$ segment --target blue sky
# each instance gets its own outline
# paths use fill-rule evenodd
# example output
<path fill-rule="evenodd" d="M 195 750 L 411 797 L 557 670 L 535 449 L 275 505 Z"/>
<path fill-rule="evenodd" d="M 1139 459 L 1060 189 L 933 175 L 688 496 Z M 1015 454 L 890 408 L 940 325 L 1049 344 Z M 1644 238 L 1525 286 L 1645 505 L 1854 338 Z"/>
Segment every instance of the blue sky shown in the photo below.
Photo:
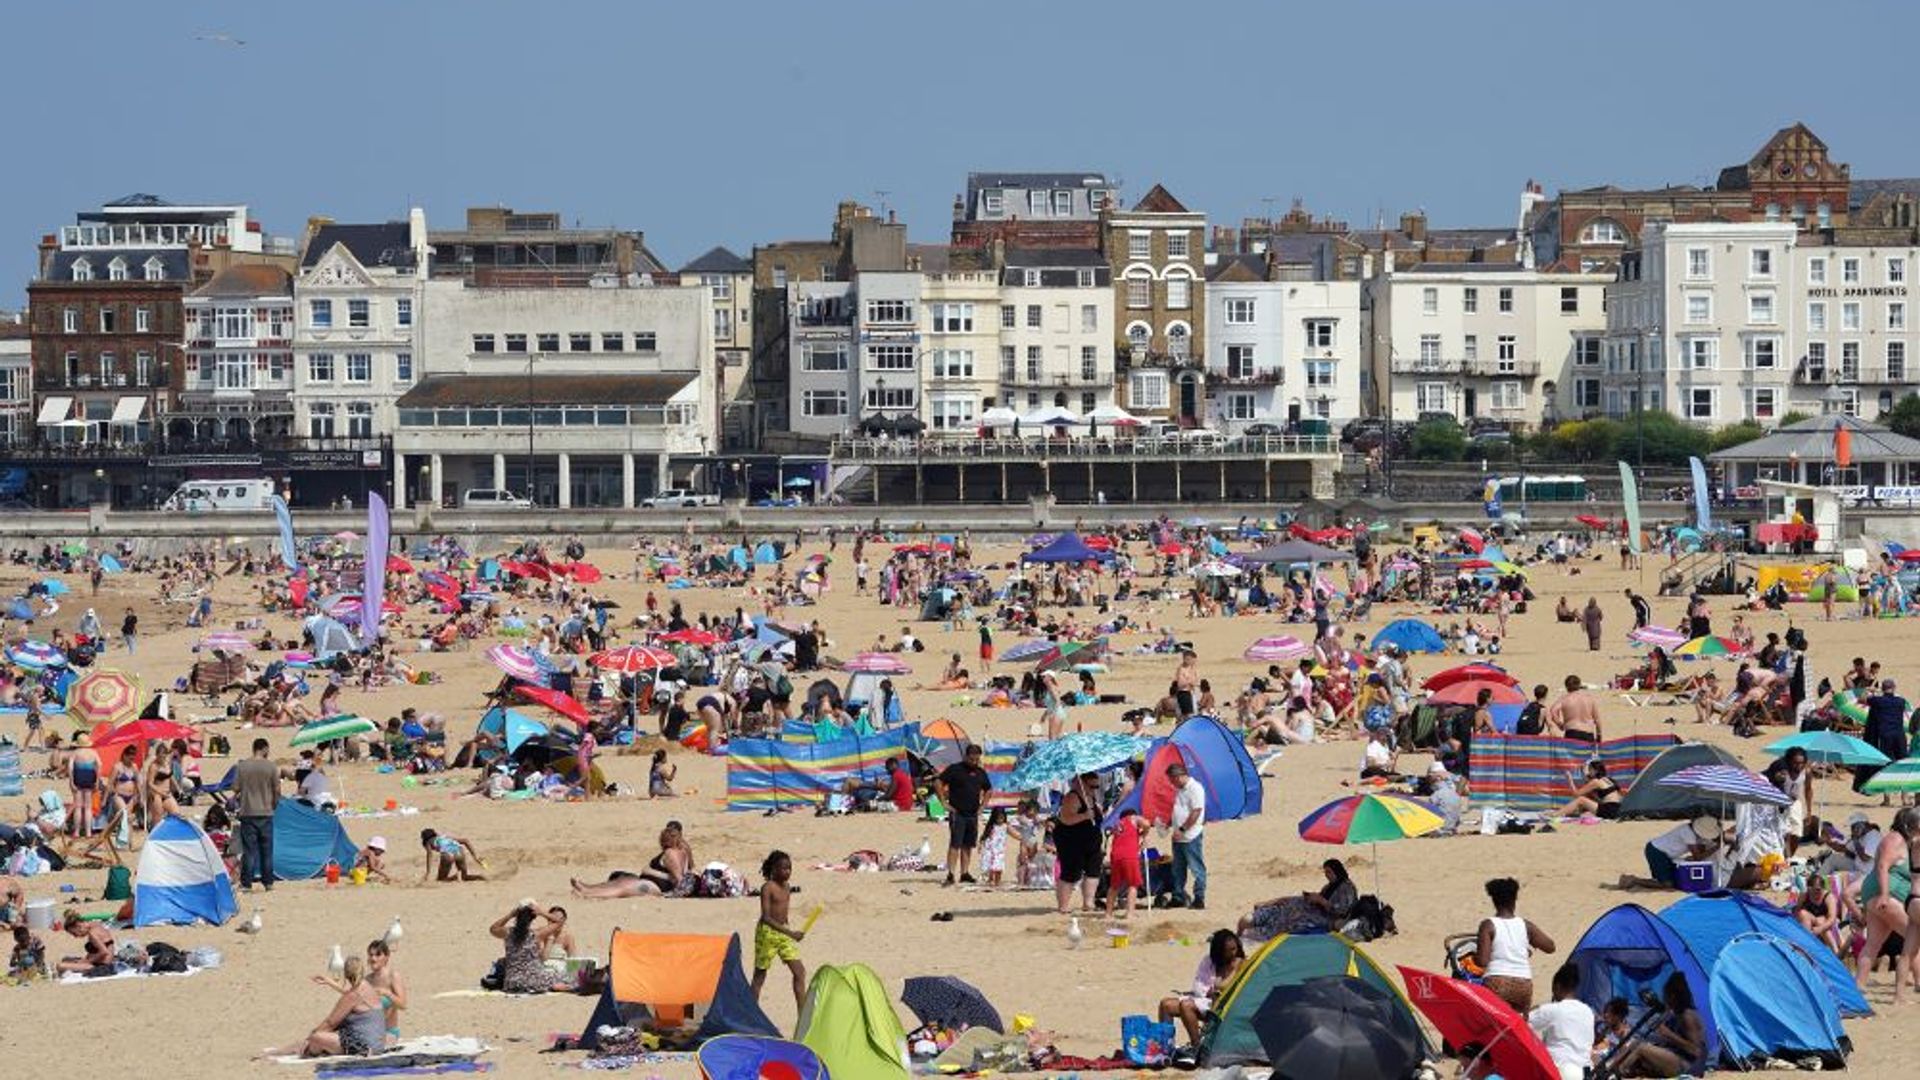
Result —
<path fill-rule="evenodd" d="M 1804 119 L 1860 177 L 1920 174 L 1920 143 L 1910 137 L 1909 34 L 1873 32 L 1862 14 L 1775 3 L 1483 3 L 1472 0 L 1360 3 L 1042 3 L 963 5 L 914 0 L 663 3 L 652 0 L 475 0 L 71 1 L 10 5 L 0 57 L 10 148 L 0 220 L 0 308 L 21 304 L 37 238 L 85 207 L 137 190 L 180 201 L 245 200 L 270 232 L 296 235 L 309 215 L 382 221 L 424 204 L 432 222 L 453 224 L 470 203 L 559 210 L 570 220 L 640 229 L 670 266 L 723 242 L 745 255 L 756 241 L 824 235 L 837 199 L 886 200 L 919 240 L 940 240 L 969 169 L 1097 169 L 1122 179 L 1130 198 L 1158 181 L 1220 223 L 1300 199 L 1357 225 L 1423 206 L 1437 225 L 1508 225 L 1528 177 L 1557 187 L 1711 181 L 1719 167 L 1746 159 L 1776 128 Z M 1832 23 L 1845 51 L 1803 47 L 1802 37 Z M 199 33 L 228 34 L 244 47 L 195 39 Z"/>

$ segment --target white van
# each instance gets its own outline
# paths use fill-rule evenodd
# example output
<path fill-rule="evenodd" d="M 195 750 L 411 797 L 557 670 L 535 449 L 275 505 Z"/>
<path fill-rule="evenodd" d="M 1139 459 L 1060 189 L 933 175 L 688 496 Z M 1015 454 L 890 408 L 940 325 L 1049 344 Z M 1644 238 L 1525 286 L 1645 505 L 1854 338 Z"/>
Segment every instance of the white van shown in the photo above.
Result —
<path fill-rule="evenodd" d="M 163 502 L 162 510 L 191 513 L 234 513 L 270 510 L 270 498 L 275 492 L 274 481 L 264 479 L 188 480 Z"/>
<path fill-rule="evenodd" d="M 462 493 L 461 506 L 466 509 L 527 509 L 533 506 L 532 500 L 505 489 L 475 488 Z"/>

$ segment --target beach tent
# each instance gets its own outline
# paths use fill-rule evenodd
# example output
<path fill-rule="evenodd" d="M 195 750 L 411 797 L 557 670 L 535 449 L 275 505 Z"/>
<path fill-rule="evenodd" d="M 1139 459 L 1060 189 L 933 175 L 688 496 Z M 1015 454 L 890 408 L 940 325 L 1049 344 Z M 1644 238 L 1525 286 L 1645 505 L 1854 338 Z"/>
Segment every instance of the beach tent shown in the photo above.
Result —
<path fill-rule="evenodd" d="M 848 679 L 842 696 L 845 706 L 850 710 L 857 711 L 861 706 L 879 701 L 879 685 L 882 680 L 891 677 L 871 672 L 854 672 Z"/>
<path fill-rule="evenodd" d="M 237 913 L 233 887 L 218 849 L 198 826 L 184 817 L 170 815 L 152 830 L 141 853 L 133 895 L 133 922 L 136 927 L 165 924 L 188 925 L 200 920 L 218 926 Z"/>
<path fill-rule="evenodd" d="M 1811 1054 L 1824 1058 L 1828 1068 L 1842 1068 L 1848 1047 L 1839 1008 L 1820 973 L 1811 969 L 1804 954 L 1779 939 L 1763 934 L 1742 934 L 1726 944 L 1712 968 L 1710 998 L 1703 1014 L 1710 1016 L 1720 1036 L 1722 1057 L 1739 1068 L 1759 1068 L 1771 1057 L 1797 1061 Z"/>
<path fill-rule="evenodd" d="M 1022 556 L 1021 562 L 1048 563 L 1082 563 L 1105 558 L 1103 554 L 1090 547 L 1074 532 L 1063 533 L 1047 544 Z"/>
<path fill-rule="evenodd" d="M 782 1039 L 747 1035 L 723 1035 L 702 1044 L 695 1055 L 702 1080 L 828 1080 L 828 1074 L 817 1055 L 803 1044 Z"/>
<path fill-rule="evenodd" d="M 1662 778 L 1682 769 L 1698 765 L 1727 765 L 1743 769 L 1744 765 L 1730 753 L 1716 746 L 1703 743 L 1682 743 L 1661 753 L 1633 780 L 1621 804 L 1620 819 L 1658 818 L 1682 820 L 1705 814 L 1719 815 L 1724 807 L 1719 800 L 1706 796 L 1696 790 L 1658 783 Z"/>
<path fill-rule="evenodd" d="M 286 880 L 310 879 L 322 875 L 329 862 L 335 862 L 345 871 L 352 867 L 359 850 L 336 817 L 295 799 L 283 798 L 278 802 L 273 819 L 272 869 L 276 878 Z"/>
<path fill-rule="evenodd" d="M 1200 1044 L 1200 1062 L 1209 1067 L 1264 1061 L 1266 1056 L 1253 1022 L 1256 1013 L 1275 987 L 1300 985 L 1312 979 L 1330 976 L 1354 978 L 1392 995 L 1406 1021 L 1418 1029 L 1419 1022 L 1410 1002 L 1382 968 L 1353 941 L 1337 933 L 1305 933 L 1276 936 L 1245 959 L 1234 975 L 1217 991 Z"/>
<path fill-rule="evenodd" d="M 1377 650 L 1388 645 L 1398 646 L 1412 652 L 1440 653 L 1446 651 L 1447 643 L 1440 633 L 1428 623 L 1417 619 L 1406 618 L 1390 623 L 1375 634 L 1370 645 L 1370 649 Z"/>
<path fill-rule="evenodd" d="M 483 713 L 477 728 L 477 732 L 503 739 L 506 753 L 511 756 L 527 739 L 550 733 L 548 726 L 530 718 L 519 712 L 495 706 Z"/>
<path fill-rule="evenodd" d="M 1115 824 L 1121 811 L 1136 810 L 1151 821 L 1162 822 L 1170 818 L 1175 794 L 1165 770 L 1176 761 L 1184 762 L 1191 776 L 1200 781 L 1206 793 L 1206 818 L 1210 821 L 1236 819 L 1261 813 L 1263 794 L 1261 779 L 1243 741 L 1216 718 L 1198 714 L 1185 721 L 1167 737 L 1155 741 L 1147 752 L 1143 777 L 1111 811 L 1106 823 Z"/>
<path fill-rule="evenodd" d="M 326 616 L 316 615 L 305 620 L 305 627 L 312 640 L 311 650 L 316 658 L 324 658 L 339 653 L 357 651 L 360 646 L 353 634 L 340 620 Z"/>
<path fill-rule="evenodd" d="M 751 555 L 749 549 L 744 546 L 736 545 L 728 551 L 728 559 L 734 566 L 744 568 L 750 565 Z"/>
<path fill-rule="evenodd" d="M 754 563 L 762 565 L 769 565 L 779 561 L 779 555 L 772 543 L 763 541 L 755 547 L 753 554 Z"/>
<path fill-rule="evenodd" d="M 1719 1044 L 1714 1015 L 1707 1005 L 1710 1001 L 1710 981 L 1706 970 L 1677 931 L 1654 913 L 1636 904 L 1622 904 L 1608 911 L 1592 924 L 1567 957 L 1580 973 L 1580 998 L 1599 1013 L 1609 999 L 1620 997 L 1638 1003 L 1644 990 L 1658 998 L 1668 978 L 1677 972 L 1686 980 L 1697 1008 L 1701 1009 L 1705 1027 L 1709 1061 L 1717 1060 Z"/>
<path fill-rule="evenodd" d="M 863 964 L 824 965 L 814 974 L 796 1026 L 796 1039 L 814 1051 L 831 1076 L 856 1077 L 865 1080 L 908 1080 L 912 1076 L 905 1032 L 879 978 Z"/>
<path fill-rule="evenodd" d="M 653 934 L 615 930 L 609 948 L 609 976 L 579 1042 L 581 1049 L 598 1049 L 598 1029 L 603 1026 L 638 1026 L 643 1020 L 697 1022 L 696 1039 L 703 1040 L 724 1035 L 748 1035 L 778 1038 L 779 1031 L 756 1003 L 742 968 L 739 935 Z"/>
<path fill-rule="evenodd" d="M 1868 1016 L 1872 1011 L 1849 968 L 1823 943 L 1798 923 L 1791 910 L 1773 905 L 1757 895 L 1745 892 L 1718 891 L 1685 897 L 1664 909 L 1659 916 L 1683 938 L 1701 964 L 1713 970 L 1727 945 L 1742 935 L 1756 933 L 1775 938 L 1802 956 L 1802 962 L 1817 968 L 1842 1017 Z"/>
<path fill-rule="evenodd" d="M 965 747 L 972 741 L 965 729 L 953 721 L 942 718 L 923 724 L 907 724 L 907 746 L 910 753 L 924 761 L 936 772 L 963 760 Z"/>

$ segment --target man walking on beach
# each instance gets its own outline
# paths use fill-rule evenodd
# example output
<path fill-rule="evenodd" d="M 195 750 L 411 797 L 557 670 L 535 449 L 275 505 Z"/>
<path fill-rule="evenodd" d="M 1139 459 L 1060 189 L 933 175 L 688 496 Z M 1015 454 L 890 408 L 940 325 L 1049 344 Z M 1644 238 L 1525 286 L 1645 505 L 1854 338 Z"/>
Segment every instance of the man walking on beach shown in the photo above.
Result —
<path fill-rule="evenodd" d="M 1597 744 L 1602 740 L 1598 702 L 1584 687 L 1578 675 L 1567 675 L 1564 684 L 1566 692 L 1548 707 L 1546 717 L 1549 727 L 1564 737 Z"/>
<path fill-rule="evenodd" d="M 1629 587 L 1624 591 L 1632 608 L 1634 619 L 1634 629 L 1642 629 L 1649 625 L 1651 618 L 1651 607 L 1647 600 Z"/>
<path fill-rule="evenodd" d="M 242 843 L 240 874 L 242 890 L 250 892 L 257 877 L 270 892 L 275 880 L 273 869 L 273 833 L 274 815 L 279 799 L 280 768 L 269 758 L 270 743 L 262 737 L 252 742 L 252 757 L 235 765 L 234 786 L 238 801 L 239 832 Z"/>
<path fill-rule="evenodd" d="M 1166 775 L 1175 792 L 1171 815 L 1173 859 L 1172 872 L 1172 906 L 1204 911 L 1207 883 L 1207 870 L 1204 856 L 1203 839 L 1206 811 L 1206 793 L 1202 784 L 1188 773 L 1183 763 L 1176 762 L 1167 768 Z M 1187 886 L 1189 870 L 1192 874 L 1193 886 L 1190 901 Z"/>
<path fill-rule="evenodd" d="M 937 779 L 939 793 L 948 810 L 949 842 L 944 885 L 950 886 L 956 883 L 972 884 L 975 880 L 969 871 L 970 858 L 979 841 L 979 815 L 985 793 L 991 788 L 991 781 L 982 764 L 982 749 L 976 744 L 968 744 L 963 760 L 947 767 Z"/>

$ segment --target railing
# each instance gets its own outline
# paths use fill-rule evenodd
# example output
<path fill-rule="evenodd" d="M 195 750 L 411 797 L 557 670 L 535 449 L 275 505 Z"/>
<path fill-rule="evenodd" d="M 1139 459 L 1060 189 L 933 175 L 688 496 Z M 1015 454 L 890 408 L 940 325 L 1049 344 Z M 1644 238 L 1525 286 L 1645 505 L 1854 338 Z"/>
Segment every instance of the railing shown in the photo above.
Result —
<path fill-rule="evenodd" d="M 1890 384 L 1905 383 L 1914 377 L 1915 369 L 1907 366 L 1848 366 L 1841 364 L 1829 364 L 1822 367 L 1797 366 L 1793 374 L 1793 382 L 1800 385 L 1863 384 Z"/>
<path fill-rule="evenodd" d="M 959 439 L 954 437 L 877 439 L 861 437 L 834 438 L 828 455 L 837 462 L 905 463 L 1016 458 L 1036 460 L 1102 460 L 1258 458 L 1339 454 L 1337 436 L 1277 435 L 1203 439 L 1177 437 L 1106 435 L 1087 437 L 1085 425 L 1078 425 L 1073 437 L 1044 436 Z M 1111 426 L 1100 425 L 1100 431 L 1115 431 Z"/>
<path fill-rule="evenodd" d="M 1479 358 L 1441 358 L 1433 360 L 1395 360 L 1390 370 L 1395 374 L 1460 374 L 1479 377 L 1530 377 L 1540 374 L 1541 364 L 1537 359 L 1522 359 L 1507 360 Z"/>
<path fill-rule="evenodd" d="M 1000 381 L 1004 386 L 1023 388 L 1032 387 L 1091 388 L 1112 386 L 1114 381 L 1111 376 L 1104 377 L 1097 375 L 1090 377 L 1078 373 L 1070 374 L 1032 374 L 1021 372 L 1010 375 L 1003 370 Z"/>
<path fill-rule="evenodd" d="M 1239 387 L 1275 386 L 1285 384 L 1284 369 L 1272 368 L 1234 374 L 1210 370 L 1207 377 L 1209 384 L 1214 386 Z"/>
<path fill-rule="evenodd" d="M 140 389 L 166 389 L 169 385 L 169 372 L 164 370 L 149 372 L 144 381 L 134 373 L 116 373 L 105 376 L 87 372 L 73 373 L 36 374 L 34 381 L 37 390 Z"/>
<path fill-rule="evenodd" d="M 1123 370 L 1130 368 L 1153 368 L 1175 370 L 1203 367 L 1203 361 L 1188 353 L 1175 353 L 1147 350 L 1136 350 L 1129 346 L 1121 346 L 1116 351 L 1116 366 Z"/>
<path fill-rule="evenodd" d="M 795 315 L 793 319 L 794 324 L 803 328 L 820 327 L 851 327 L 853 320 L 852 312 L 807 312 L 803 311 Z"/>

